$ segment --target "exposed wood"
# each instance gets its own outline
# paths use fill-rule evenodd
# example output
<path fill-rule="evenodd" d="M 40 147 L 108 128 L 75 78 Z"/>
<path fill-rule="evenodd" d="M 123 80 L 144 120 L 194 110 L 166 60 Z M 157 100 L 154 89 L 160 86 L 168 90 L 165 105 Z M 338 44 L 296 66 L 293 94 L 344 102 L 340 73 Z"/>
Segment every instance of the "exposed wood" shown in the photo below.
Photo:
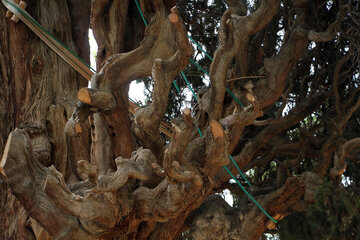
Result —
<path fill-rule="evenodd" d="M 87 88 L 81 88 L 78 93 L 78 96 L 79 100 L 85 103 L 96 107 L 104 111 L 113 109 L 116 105 L 116 100 L 114 96 L 108 91 L 95 89 Z"/>
<path fill-rule="evenodd" d="M 14 15 L 11 11 L 7 10 L 6 13 L 5 17 L 8 18 L 12 18 L 13 14 Z M 13 1 L 17 4 L 19 4 L 20 0 L 15 0 Z"/>
<path fill-rule="evenodd" d="M 78 123 L 76 124 L 75 125 L 75 129 L 76 135 L 78 135 L 82 133 L 82 128 L 80 124 Z"/>
<path fill-rule="evenodd" d="M 246 96 L 247 99 L 251 102 L 255 102 L 256 100 L 256 99 L 251 93 L 247 93 Z"/>
<path fill-rule="evenodd" d="M 166 176 L 165 172 L 162 168 L 161 166 L 160 166 L 156 163 L 152 163 L 152 165 L 151 165 L 153 169 L 155 174 L 161 177 L 165 177 Z"/>
<path fill-rule="evenodd" d="M 185 122 L 188 127 L 192 127 L 194 124 L 193 120 L 191 116 L 191 110 L 189 108 L 185 108 L 183 111 L 183 117 Z"/>
<path fill-rule="evenodd" d="M 179 19 L 177 15 L 175 14 L 170 14 L 169 16 L 169 20 L 173 23 L 175 23 L 179 21 Z"/>
<path fill-rule="evenodd" d="M 82 129 L 81 124 L 85 124 L 86 120 L 88 119 L 88 115 L 91 113 L 98 112 L 98 108 L 93 108 L 89 105 L 82 102 L 79 102 L 77 107 L 74 111 L 71 117 L 66 123 L 64 130 L 65 134 L 69 136 L 79 136 L 80 133 L 82 133 Z"/>
<path fill-rule="evenodd" d="M 14 13 L 10 19 L 12 21 L 16 23 L 18 23 L 20 19 L 21 18 L 17 17 Z M 24 10 L 25 8 L 26 10 L 27 4 L 27 3 L 23 1 L 20 1 L 19 6 L 20 8 Z"/>
<path fill-rule="evenodd" d="M 211 128 L 212 134 L 215 139 L 218 138 L 223 138 L 224 136 L 224 132 L 222 127 L 219 122 L 215 121 L 216 120 L 211 120 Z"/>
<path fill-rule="evenodd" d="M 6 174 L 4 170 L 4 167 L 6 164 L 9 152 L 11 143 L 12 141 L 12 135 L 10 134 L 6 143 L 3 154 L 1 159 L 0 166 L 0 172 L 5 178 L 6 176 Z"/>

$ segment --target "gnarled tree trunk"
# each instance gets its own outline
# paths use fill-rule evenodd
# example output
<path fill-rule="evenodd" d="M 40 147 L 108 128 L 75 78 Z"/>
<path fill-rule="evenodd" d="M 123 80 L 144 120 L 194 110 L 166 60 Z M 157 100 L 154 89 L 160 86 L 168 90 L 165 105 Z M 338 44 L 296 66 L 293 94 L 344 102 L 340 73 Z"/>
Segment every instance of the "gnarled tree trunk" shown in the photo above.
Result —
<path fill-rule="evenodd" d="M 87 85 L 87 81 L 78 74 L 66 63 L 60 58 L 21 22 L 17 24 L 5 18 L 6 7 L 1 6 L 0 11 L 1 37 L 1 46 L 0 55 L 2 92 L 0 96 L 2 117 L 1 124 L 1 150 L 4 151 L 6 135 L 17 127 L 28 131 L 32 140 L 32 151 L 42 165 L 47 167 L 54 165 L 68 182 L 77 182 L 79 178 L 76 168 L 76 162 L 82 159 L 90 161 L 90 126 L 84 128 L 83 135 L 77 138 L 68 138 L 63 130 L 67 120 L 76 106 L 78 89 Z M 83 57 L 85 61 L 89 62 L 88 22 L 75 17 L 79 14 L 87 20 L 90 13 L 90 2 L 84 1 L 78 8 L 82 9 L 81 13 L 77 11 L 75 6 L 69 9 L 68 5 L 77 5 L 76 1 L 28 1 L 27 11 L 53 36 L 74 52 Z M 21 205 L 13 196 L 10 189 L 2 182 L 1 207 L 3 211 L 1 225 L 1 239 L 36 239 L 30 229 L 33 224 L 37 225 L 36 221 L 30 218 Z"/>
<path fill-rule="evenodd" d="M 91 85 L 62 60 L 21 23 L 15 24 L 5 19 L 5 9 L 0 7 L 0 25 L 3 30 L 0 43 L 0 80 L 3 86 L 0 98 L 3 121 L 0 125 L 2 158 L 0 163 L 1 187 L 1 237 L 7 239 L 176 239 L 188 228 L 195 239 L 259 239 L 266 229 L 275 227 L 274 223 L 243 195 L 243 208 L 232 208 L 219 198 L 210 196 L 228 186 L 229 177 L 223 167 L 230 163 L 229 157 L 231 153 L 241 169 L 247 170 L 268 164 L 278 155 L 285 154 L 291 156 L 279 164 L 277 182 L 267 189 L 253 189 L 252 194 L 271 217 L 278 221 L 293 211 L 303 211 L 314 199 L 317 189 L 322 183 L 321 179 L 331 167 L 331 158 L 335 155 L 335 165 L 331 173 L 332 178 L 339 176 L 347 153 L 359 145 L 358 138 L 341 144 L 333 139 L 341 136 L 347 122 L 360 103 L 355 101 L 356 91 L 347 108 L 348 114 L 338 115 L 339 129 L 327 140 L 322 136 L 308 150 L 298 142 L 281 137 L 284 131 L 296 125 L 337 93 L 321 87 L 303 98 L 287 115 L 261 121 L 256 120 L 275 105 L 286 89 L 292 70 L 305 51 L 309 41 L 328 41 L 327 32 L 309 31 L 307 14 L 318 10 L 323 1 L 296 1 L 294 5 L 295 17 L 277 54 L 262 61 L 258 59 L 256 66 L 248 66 L 249 57 L 260 54 L 248 46 L 254 35 L 263 30 L 278 13 L 280 0 L 263 0 L 256 11 L 246 16 L 243 1 L 231 1 L 221 20 L 219 32 L 219 45 L 210 68 L 210 89 L 202 95 L 196 112 L 185 109 L 181 117 L 173 123 L 172 136 L 165 140 L 158 130 L 166 112 L 168 97 L 173 80 L 186 66 L 194 51 L 176 8 L 172 8 L 177 1 L 145 0 L 139 2 L 148 24 L 145 29 L 134 0 L 96 0 L 90 1 L 61 0 L 56 1 L 29 1 L 27 10 L 52 35 L 88 62 L 89 48 L 86 35 L 90 24 L 99 47 L 97 55 L 97 71 L 91 79 Z M 132 116 L 128 111 L 128 92 L 131 81 L 151 76 L 154 86 L 151 104 L 137 109 Z M 243 76 L 258 65 L 264 73 L 258 81 L 228 84 L 229 66 L 234 66 L 235 76 Z M 301 162 L 300 156 L 307 154 L 319 159 L 317 167 L 297 175 L 290 174 L 290 169 Z M 236 97 L 243 101 L 245 108 L 235 107 L 236 100 L 227 100 L 228 87 L 234 90 Z M 274 138 L 283 141 L 278 147 L 272 142 Z M 304 130 L 306 141 L 314 140 Z M 252 132 L 249 125 L 261 126 Z"/>

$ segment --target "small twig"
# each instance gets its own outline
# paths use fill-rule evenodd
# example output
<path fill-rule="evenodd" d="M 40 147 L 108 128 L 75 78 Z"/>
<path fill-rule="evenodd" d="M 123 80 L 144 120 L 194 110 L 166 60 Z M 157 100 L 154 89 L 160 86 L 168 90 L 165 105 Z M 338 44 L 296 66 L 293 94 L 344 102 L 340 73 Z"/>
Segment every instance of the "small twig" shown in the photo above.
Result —
<path fill-rule="evenodd" d="M 247 79 L 253 79 L 260 78 L 264 78 L 267 76 L 262 75 L 260 76 L 246 76 L 234 78 L 226 80 L 228 82 L 236 80 Z"/>

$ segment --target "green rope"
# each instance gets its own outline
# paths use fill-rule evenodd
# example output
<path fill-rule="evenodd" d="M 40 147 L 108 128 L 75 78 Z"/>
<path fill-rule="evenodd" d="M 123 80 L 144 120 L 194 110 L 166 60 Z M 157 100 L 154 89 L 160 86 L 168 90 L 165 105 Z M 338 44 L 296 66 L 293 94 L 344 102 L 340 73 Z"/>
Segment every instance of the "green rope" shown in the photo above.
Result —
<path fill-rule="evenodd" d="M 213 58 L 199 45 L 189 34 L 188 37 L 193 43 L 197 45 L 200 50 L 212 61 L 213 61 Z"/>
<path fill-rule="evenodd" d="M 209 76 L 209 73 L 196 62 L 192 59 L 190 57 L 190 62 L 192 63 L 208 76 Z"/>
<path fill-rule="evenodd" d="M 141 106 L 134 100 L 129 97 L 129 100 L 139 107 Z"/>
<path fill-rule="evenodd" d="M 173 84 L 175 87 L 178 93 L 180 93 L 180 90 L 175 81 L 174 79 Z"/>
<path fill-rule="evenodd" d="M 237 183 L 239 186 L 245 193 L 257 206 L 265 215 L 275 223 L 277 223 L 277 221 L 270 216 L 261 206 L 246 190 L 241 184 L 234 176 L 226 166 L 224 166 L 224 168 L 229 174 Z M 197 102 L 199 102 L 197 97 L 195 93 L 183 72 L 181 72 L 181 74 L 186 82 L 193 95 Z M 251 185 L 234 160 L 230 154 L 230 158 L 234 165 L 235 165 L 239 172 L 248 184 L 250 187 Z M 228 88 L 226 88 L 226 90 L 236 101 L 240 106 L 244 108 L 244 106 Z M 190 61 L 195 65 L 207 75 L 209 76 L 209 73 L 203 68 L 193 60 L 190 57 Z M 201 47 L 198 43 L 189 36 L 188 36 L 190 40 L 191 40 L 205 53 L 207 57 L 213 60 Z M 136 0 L 135 0 L 136 4 L 141 15 L 144 21 L 145 25 L 147 25 L 144 17 L 142 13 L 139 5 Z M 200 137 L 204 137 L 201 131 L 197 125 L 196 127 L 199 133 Z M 174 86 L 178 89 L 176 85 Z"/>
<path fill-rule="evenodd" d="M 188 80 L 187 79 L 186 75 L 183 73 L 183 72 L 182 70 L 181 74 L 186 82 L 188 86 L 192 93 L 192 94 L 197 102 L 199 103 L 198 99 L 195 93 Z"/>
<path fill-rule="evenodd" d="M 137 0 L 135 0 L 136 5 L 141 16 L 146 27 L 148 25 L 146 20 L 145 17 L 142 12 L 139 4 Z"/>
<path fill-rule="evenodd" d="M 226 89 L 226 90 L 238 104 L 243 108 L 245 107 L 235 95 L 227 88 Z"/>
<path fill-rule="evenodd" d="M 203 137 L 204 136 L 198 126 L 196 126 L 197 128 L 198 134 L 199 132 L 200 137 Z"/>
<path fill-rule="evenodd" d="M 224 168 L 228 173 L 236 182 L 239 186 L 244 192 L 257 206 L 267 217 L 275 223 L 278 223 L 278 221 L 277 221 L 270 216 L 263 208 L 254 198 L 241 184 L 238 180 L 225 165 Z"/>
<path fill-rule="evenodd" d="M 252 186 L 248 180 L 245 175 L 240 169 L 231 155 L 230 154 L 230 158 L 232 162 L 235 166 L 244 180 L 247 182 L 248 186 L 252 187 Z"/>
<path fill-rule="evenodd" d="M 244 187 L 241 184 L 234 176 L 226 166 L 223 167 L 236 182 L 245 193 L 257 206 L 267 217 L 275 223 L 279 223 L 269 215 L 253 197 L 250 193 L 248 193 Z M 230 158 L 232 162 L 235 166 L 244 180 L 245 180 L 250 187 L 252 186 L 244 174 L 240 169 L 231 155 L 230 154 Z M 243 109 L 244 107 L 244 106 L 234 94 L 227 88 L 226 89 L 226 90 L 235 100 Z M 191 58 L 190 61 L 194 64 L 206 74 L 209 76 L 209 73 L 198 64 L 194 61 Z M 199 132 L 201 137 L 203 136 L 199 128 L 198 130 Z M 195 94 L 192 90 L 194 97 L 196 97 L 196 95 Z M 182 71 L 183 77 L 184 75 Z"/>
<path fill-rule="evenodd" d="M 92 68 L 85 62 L 74 53 L 68 48 L 54 37 L 47 31 L 36 21 L 32 18 L 25 12 L 19 7 L 15 4 L 10 1 L 6 0 L 3 0 L 17 10 L 20 14 L 28 20 L 32 25 L 34 27 L 39 30 L 40 30 L 41 35 L 50 41 L 51 40 L 47 37 L 49 36 L 55 41 L 68 51 L 86 66 L 94 72 L 97 72 Z M 85 72 L 87 71 L 85 70 L 75 62 L 71 59 L 68 59 L 72 62 L 78 67 L 84 71 Z M 65 55 L 67 54 L 65 53 L 55 45 L 56 48 Z M 46 33 L 47 34 L 42 34 L 42 31 Z"/>

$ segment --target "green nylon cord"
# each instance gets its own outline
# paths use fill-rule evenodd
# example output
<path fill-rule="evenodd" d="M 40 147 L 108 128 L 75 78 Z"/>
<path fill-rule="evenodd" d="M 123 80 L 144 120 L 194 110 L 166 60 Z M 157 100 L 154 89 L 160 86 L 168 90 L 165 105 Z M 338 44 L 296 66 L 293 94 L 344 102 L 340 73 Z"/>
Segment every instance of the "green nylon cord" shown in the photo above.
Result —
<path fill-rule="evenodd" d="M 175 81 L 174 79 L 173 84 L 175 87 L 178 93 L 180 93 L 180 90 Z"/>
<path fill-rule="evenodd" d="M 146 27 L 148 25 L 146 20 L 145 17 L 142 12 L 139 4 L 137 0 L 135 0 L 136 5 L 141 16 Z"/>
<path fill-rule="evenodd" d="M 239 172 L 242 177 L 251 188 L 252 186 L 248 180 L 245 175 L 240 169 L 231 155 L 230 154 L 230 158 L 232 162 L 235 166 Z"/>
<path fill-rule="evenodd" d="M 141 105 L 136 102 L 136 101 L 129 97 L 128 99 L 138 107 L 141 108 L 143 107 L 139 106 Z"/>
<path fill-rule="evenodd" d="M 262 207 L 254 198 L 241 184 L 235 177 L 231 172 L 225 165 L 224 168 L 228 173 L 236 182 L 239 186 L 245 193 L 257 206 L 267 217 L 275 223 L 278 223 L 278 221 L 277 221 L 270 216 Z"/>
<path fill-rule="evenodd" d="M 5 0 L 7 3 L 11 5 L 15 8 L 27 19 L 32 23 L 34 24 L 32 25 L 38 29 L 40 29 L 44 32 L 59 44 L 67 50 L 75 57 L 84 64 L 87 68 L 93 70 L 91 71 L 96 72 L 95 70 L 79 57 L 72 51 L 59 41 L 53 36 L 45 29 L 35 20 L 31 17 L 22 9 L 15 4 L 14 5 L 11 1 Z M 47 36 L 43 34 L 44 37 L 47 37 Z M 79 66 L 80 68 L 84 70 L 84 69 Z M 48 39 L 50 38 L 46 38 Z M 59 50 L 61 50 L 60 48 Z"/>
<path fill-rule="evenodd" d="M 203 135 L 199 127 L 197 126 L 196 125 L 197 129 L 198 133 L 199 133 L 200 137 L 203 137 Z"/>
<path fill-rule="evenodd" d="M 188 37 L 193 43 L 197 45 L 200 50 L 212 61 L 213 61 L 213 58 L 199 45 L 189 34 Z"/>
<path fill-rule="evenodd" d="M 265 215 L 275 223 L 279 223 L 274 219 L 272 218 L 250 194 L 246 190 L 230 171 L 225 165 L 224 168 L 229 174 L 237 183 L 239 186 L 245 193 L 257 206 Z M 197 96 L 196 95 L 186 77 L 184 73 L 182 71 L 181 73 L 193 95 L 197 102 L 198 102 Z M 251 185 L 236 163 L 233 159 L 231 155 L 230 154 L 230 158 L 236 167 L 247 183 L 248 183 L 250 187 Z M 240 106 L 244 108 L 244 106 L 228 88 L 226 88 L 226 90 L 236 101 Z M 190 61 L 206 74 L 209 76 L 209 73 L 198 64 L 190 58 Z M 198 43 L 189 36 L 188 36 L 206 55 L 207 56 L 212 60 L 213 60 L 200 46 Z M 146 26 L 147 26 L 146 21 L 143 15 L 139 5 L 136 0 L 135 1 L 137 6 Z M 196 126 L 199 133 L 200 137 L 204 137 L 201 131 L 198 126 Z M 174 80 L 175 87 L 178 89 L 175 82 Z"/>
<path fill-rule="evenodd" d="M 39 30 L 40 30 L 41 35 L 50 41 L 52 41 L 47 37 L 49 36 L 58 43 L 66 49 L 74 56 L 80 61 L 87 67 L 93 71 L 95 72 L 95 70 L 93 69 L 81 59 L 76 55 L 69 49 L 60 42 L 42 27 L 38 22 L 33 19 L 25 12 L 19 7 L 15 4 L 14 5 L 11 1 L 5 0 L 3 0 L 17 10 L 20 14 L 28 20 L 32 25 L 34 27 Z M 86 73 L 86 70 L 85 70 L 75 62 L 71 59 L 68 59 L 72 62 Z M 55 45 L 53 46 L 57 48 L 57 49 L 65 55 L 66 55 L 64 52 Z M 43 32 L 47 33 L 45 34 L 41 33 Z"/>
<path fill-rule="evenodd" d="M 227 88 L 226 89 L 226 90 L 233 98 L 243 109 L 245 107 L 235 95 Z"/>
<path fill-rule="evenodd" d="M 187 79 L 186 75 L 182 72 L 184 71 L 181 71 L 181 74 L 186 82 L 188 86 L 192 93 L 192 94 L 197 102 L 199 103 L 198 99 L 195 93 L 188 80 Z"/>
<path fill-rule="evenodd" d="M 209 73 L 196 62 L 192 59 L 190 57 L 190 62 L 194 64 L 194 65 L 208 76 L 209 76 Z"/>

